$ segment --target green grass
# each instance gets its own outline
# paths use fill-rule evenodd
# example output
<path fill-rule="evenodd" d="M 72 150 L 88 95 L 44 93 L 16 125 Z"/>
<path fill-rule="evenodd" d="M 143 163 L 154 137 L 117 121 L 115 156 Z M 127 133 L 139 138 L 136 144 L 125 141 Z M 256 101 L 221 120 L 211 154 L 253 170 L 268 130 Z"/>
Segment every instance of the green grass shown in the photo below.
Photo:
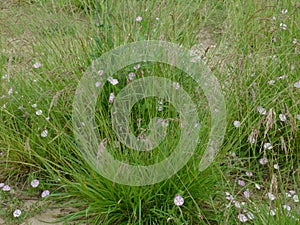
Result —
<path fill-rule="evenodd" d="M 236 0 L 214 1 L 138 1 L 70 0 L 66 1 L 34 0 L 15 0 L 1 3 L 0 25 L 1 37 L 0 77 L 1 81 L 0 98 L 0 182 L 10 186 L 13 190 L 9 192 L 0 191 L 0 218 L 7 224 L 19 224 L 42 210 L 38 205 L 30 209 L 24 206 L 27 198 L 35 198 L 43 204 L 53 204 L 62 209 L 72 207 L 70 212 L 57 219 L 67 224 L 240 224 L 238 214 L 248 215 L 246 224 L 299 224 L 299 202 L 285 194 L 293 190 L 300 195 L 300 131 L 300 90 L 295 84 L 300 81 L 299 65 L 300 7 L 298 1 L 240 1 Z M 118 94 L 129 82 L 127 77 L 130 72 L 136 72 L 134 80 L 149 76 L 165 77 L 180 84 L 196 104 L 201 127 L 199 135 L 200 141 L 191 159 L 178 173 L 166 180 L 152 185 L 137 187 L 121 185 L 100 176 L 84 158 L 76 142 L 73 132 L 72 115 L 74 94 L 81 77 L 91 66 L 93 61 L 105 53 L 119 46 L 141 40 L 162 40 L 181 45 L 196 52 L 219 80 L 226 101 L 227 115 L 226 133 L 218 157 L 208 169 L 199 173 L 198 166 L 207 144 L 211 118 L 204 93 L 185 73 L 176 68 L 160 63 L 140 62 L 140 68 L 136 70 L 132 64 L 113 75 L 120 83 L 114 86 L 107 83 L 98 97 L 95 118 L 97 132 L 115 158 L 136 165 L 149 165 L 162 160 L 169 155 L 180 139 L 181 130 L 177 112 L 173 105 L 155 97 L 145 99 L 134 105 L 131 114 L 131 130 L 136 136 L 147 134 L 151 118 L 160 117 L 168 120 L 167 135 L 163 142 L 151 152 L 139 152 L 131 150 L 118 141 L 112 129 L 110 112 L 112 105 L 108 100 L 111 93 Z M 173 201 L 176 194 L 182 195 L 185 201 L 182 206 L 176 206 Z M 34 178 L 40 179 L 40 185 L 34 189 L 29 185 Z M 42 190 L 50 190 L 51 195 L 46 198 L 40 198 Z M 18 208 L 22 210 L 21 217 L 13 218 L 13 212 Z M 266 115 L 260 115 L 257 109 L 260 105 L 266 109 Z M 264 156 L 269 162 L 262 166 L 259 161 Z M 272 193 L 276 198 L 273 202 L 268 198 L 267 193 Z M 226 192 L 230 192 L 234 199 L 226 200 Z M 272 149 L 264 149 L 264 143 L 271 143 Z M 49 131 L 46 138 L 40 136 L 44 130 Z M 280 121 L 280 114 L 286 115 L 286 121 Z M 236 120 L 241 122 L 240 128 L 233 125 Z M 249 144 L 251 134 L 255 139 L 255 143 Z M 37 61 L 42 65 L 38 68 L 32 67 Z M 245 197 L 244 191 L 250 191 L 250 198 Z M 238 185 L 238 180 L 245 181 L 245 186 Z M 274 216 L 269 215 L 270 210 L 277 210 Z M 253 221 L 249 219 L 249 211 L 254 215 Z M 135 21 L 138 16 L 143 17 L 141 22 Z M 37 110 L 42 110 L 42 115 L 36 115 Z M 246 175 L 250 170 L 254 176 Z M 291 206 L 290 211 L 284 208 Z M 259 191 L 255 185 L 261 186 Z"/>

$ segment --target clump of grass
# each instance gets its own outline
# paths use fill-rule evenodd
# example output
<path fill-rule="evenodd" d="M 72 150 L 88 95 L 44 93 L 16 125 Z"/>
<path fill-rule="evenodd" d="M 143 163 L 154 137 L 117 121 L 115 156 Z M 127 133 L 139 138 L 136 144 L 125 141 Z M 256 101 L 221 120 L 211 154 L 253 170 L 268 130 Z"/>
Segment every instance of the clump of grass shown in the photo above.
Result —
<path fill-rule="evenodd" d="M 284 1 L 277 5 L 269 3 L 229 1 L 196 1 L 189 3 L 178 1 L 119 2 L 78 0 L 70 1 L 37 1 L 19 1 L 1 6 L 7 23 L 2 24 L 1 45 L 3 49 L 0 61 L 1 68 L 0 129 L 0 182 L 8 184 L 21 183 L 36 177 L 47 178 L 47 188 L 51 189 L 51 199 L 55 199 L 58 207 L 73 206 L 72 212 L 61 218 L 61 221 L 94 224 L 209 224 L 235 224 L 246 220 L 256 224 L 298 223 L 297 198 L 299 191 L 299 99 L 299 49 L 298 36 L 299 6 L 296 1 Z M 152 117 L 161 117 L 169 120 L 168 135 L 164 143 L 151 153 L 134 153 L 121 144 L 113 145 L 116 138 L 111 127 L 110 102 L 111 93 L 117 94 L 129 82 L 128 73 L 135 73 L 134 79 L 149 75 L 164 76 L 177 82 L 190 94 L 197 105 L 202 126 L 199 136 L 202 141 L 189 163 L 175 175 L 167 180 L 150 186 L 134 187 L 119 185 L 99 176 L 85 160 L 77 145 L 73 134 L 72 117 L 72 102 L 76 87 L 84 71 L 88 70 L 93 60 L 117 46 L 136 41 L 150 39 L 170 41 L 188 48 L 198 49 L 200 56 L 215 73 L 221 83 L 226 100 L 228 115 L 228 127 L 220 155 L 213 165 L 203 173 L 198 172 L 198 164 L 207 142 L 210 116 L 207 112 L 207 103 L 201 90 L 196 89 L 195 83 L 182 72 L 163 64 L 141 62 L 138 70 L 132 64 L 115 75 L 119 82 L 116 86 L 107 83 L 98 99 L 96 121 L 99 136 L 107 142 L 116 158 L 135 164 L 151 164 L 169 155 L 180 134 L 176 111 L 172 105 L 155 98 L 146 99 L 133 106 L 131 122 L 132 130 L 137 136 L 146 132 Z M 186 200 L 182 206 L 175 206 L 174 198 L 178 193 Z M 7 216 L 21 204 L 15 197 Z M 13 18 L 23 18 L 15 26 Z M 11 217 L 7 223 L 16 221 Z M 269 199 L 273 194 L 276 200 Z M 275 215 L 269 212 L 276 209 Z"/>

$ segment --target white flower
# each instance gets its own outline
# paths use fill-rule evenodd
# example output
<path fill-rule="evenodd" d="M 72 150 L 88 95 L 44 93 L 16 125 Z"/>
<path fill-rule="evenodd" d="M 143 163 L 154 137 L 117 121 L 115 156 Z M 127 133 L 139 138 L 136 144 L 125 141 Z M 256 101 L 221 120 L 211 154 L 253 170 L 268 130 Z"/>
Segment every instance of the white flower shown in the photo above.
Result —
<path fill-rule="evenodd" d="M 48 122 L 50 119 L 49 115 L 48 117 L 45 118 Z"/>
<path fill-rule="evenodd" d="M 180 206 L 184 204 L 184 198 L 179 194 L 175 196 L 174 200 L 174 204 L 178 206 Z"/>
<path fill-rule="evenodd" d="M 37 116 L 42 115 L 42 110 L 37 110 L 36 113 L 36 115 L 39 115 Z"/>
<path fill-rule="evenodd" d="M 48 130 L 46 129 L 42 131 L 41 136 L 42 137 L 47 137 L 48 133 Z"/>
<path fill-rule="evenodd" d="M 160 107 L 159 105 L 158 110 L 160 113 L 163 109 L 163 107 L 161 106 Z"/>
<path fill-rule="evenodd" d="M 287 198 L 289 198 L 293 196 L 289 193 L 285 193 Z"/>
<path fill-rule="evenodd" d="M 128 74 L 128 77 L 131 82 L 133 79 L 136 75 L 136 74 L 132 72 Z"/>
<path fill-rule="evenodd" d="M 281 12 L 283 14 L 285 14 L 289 11 L 286 9 L 282 9 Z"/>
<path fill-rule="evenodd" d="M 274 164 L 274 169 L 278 170 L 279 169 L 279 165 L 278 164 Z"/>
<path fill-rule="evenodd" d="M 238 218 L 241 222 L 247 222 L 248 220 L 248 219 L 244 214 L 240 214 L 239 213 Z"/>
<path fill-rule="evenodd" d="M 4 185 L 2 189 L 4 191 L 10 191 L 11 189 L 9 185 Z"/>
<path fill-rule="evenodd" d="M 250 171 L 248 171 L 247 170 L 246 175 L 252 177 L 253 175 L 254 174 Z"/>
<path fill-rule="evenodd" d="M 273 193 L 268 192 L 267 195 L 270 200 L 273 201 L 276 199 L 275 195 L 271 194 Z"/>
<path fill-rule="evenodd" d="M 31 185 L 34 189 L 35 188 L 39 185 L 39 180 L 37 179 L 35 179 L 31 181 Z"/>
<path fill-rule="evenodd" d="M 294 202 L 298 203 L 299 202 L 299 198 L 298 195 L 294 195 L 293 198 Z"/>
<path fill-rule="evenodd" d="M 297 39 L 295 37 L 293 40 L 293 44 L 297 44 Z"/>
<path fill-rule="evenodd" d="M 260 185 L 256 184 L 255 185 L 256 189 L 260 190 L 261 189 Z"/>
<path fill-rule="evenodd" d="M 95 84 L 95 85 L 97 88 L 101 86 L 101 82 L 97 81 Z"/>
<path fill-rule="evenodd" d="M 298 82 L 294 83 L 294 87 L 296 88 L 300 88 L 300 79 Z"/>
<path fill-rule="evenodd" d="M 297 193 L 293 190 L 291 190 L 288 192 L 292 195 L 295 195 Z"/>
<path fill-rule="evenodd" d="M 138 64 L 132 68 L 134 68 L 134 70 L 138 70 L 140 68 L 140 64 Z"/>
<path fill-rule="evenodd" d="M 142 20 L 142 18 L 143 17 L 140 16 L 136 17 L 136 21 L 139 22 L 143 21 Z"/>
<path fill-rule="evenodd" d="M 180 87 L 180 84 L 177 82 L 173 82 L 173 86 L 177 91 Z"/>
<path fill-rule="evenodd" d="M 13 214 L 14 217 L 19 217 L 21 214 L 22 213 L 21 210 L 18 209 L 14 211 Z"/>
<path fill-rule="evenodd" d="M 8 93 L 8 95 L 11 95 L 13 93 L 13 89 L 11 88 L 9 88 Z"/>
<path fill-rule="evenodd" d="M 119 83 L 118 80 L 111 77 L 109 77 L 108 80 L 112 85 L 115 85 Z"/>
<path fill-rule="evenodd" d="M 263 147 L 265 148 L 263 149 L 267 149 L 270 150 L 274 147 L 270 144 L 272 143 L 265 143 Z"/>
<path fill-rule="evenodd" d="M 43 65 L 39 62 L 37 62 L 33 64 L 33 68 L 37 69 L 38 68 L 42 66 Z"/>
<path fill-rule="evenodd" d="M 241 208 L 240 203 L 237 201 L 235 201 L 234 204 L 236 208 Z"/>
<path fill-rule="evenodd" d="M 279 114 L 279 119 L 283 122 L 287 121 L 286 120 L 286 115 L 284 114 Z"/>
<path fill-rule="evenodd" d="M 113 92 L 111 93 L 110 94 L 109 99 L 109 103 L 112 103 L 114 101 L 114 97 L 115 97 Z"/>
<path fill-rule="evenodd" d="M 50 195 L 50 191 L 48 190 L 44 190 L 41 195 L 42 199 L 43 198 L 47 196 Z"/>
<path fill-rule="evenodd" d="M 240 121 L 237 121 L 237 120 L 233 122 L 233 125 L 238 128 L 238 127 L 242 126 L 241 125 Z"/>
<path fill-rule="evenodd" d="M 264 107 L 260 106 L 257 107 L 258 112 L 262 115 L 266 115 L 266 109 Z"/>
<path fill-rule="evenodd" d="M 268 81 L 269 86 L 270 85 L 273 85 L 275 82 L 275 80 L 272 80 Z"/>
<path fill-rule="evenodd" d="M 250 191 L 247 189 L 248 190 L 244 191 L 244 195 L 246 198 L 250 198 Z"/>
<path fill-rule="evenodd" d="M 296 117 L 299 121 L 300 119 L 300 114 L 297 114 Z"/>
<path fill-rule="evenodd" d="M 5 184 L 4 183 L 0 183 L 0 188 L 3 188 Z"/>
<path fill-rule="evenodd" d="M 283 208 L 287 210 L 288 211 L 292 210 L 290 209 L 292 208 L 288 205 L 283 205 Z"/>
<path fill-rule="evenodd" d="M 283 23 L 280 23 L 280 28 L 283 28 L 281 29 L 286 30 L 287 29 L 287 25 Z"/>
<path fill-rule="evenodd" d="M 270 210 L 269 215 L 274 216 L 275 216 L 276 212 L 275 208 L 274 210 L 272 210 L 274 209 Z"/>
<path fill-rule="evenodd" d="M 226 199 L 230 201 L 234 200 L 234 198 L 229 192 L 225 192 L 226 196 Z"/>
<path fill-rule="evenodd" d="M 276 78 L 278 80 L 286 79 L 287 77 L 287 75 L 283 75 Z"/>
<path fill-rule="evenodd" d="M 264 157 L 265 158 L 261 158 L 259 161 L 260 164 L 263 165 L 267 164 L 268 163 L 268 159 Z"/>

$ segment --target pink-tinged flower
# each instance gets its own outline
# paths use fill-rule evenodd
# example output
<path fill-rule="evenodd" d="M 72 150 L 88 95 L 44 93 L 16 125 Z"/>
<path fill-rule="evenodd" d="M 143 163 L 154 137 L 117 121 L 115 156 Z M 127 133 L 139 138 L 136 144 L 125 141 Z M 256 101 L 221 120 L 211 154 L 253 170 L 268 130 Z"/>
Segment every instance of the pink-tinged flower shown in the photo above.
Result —
<path fill-rule="evenodd" d="M 101 82 L 97 81 L 95 84 L 95 85 L 97 88 L 101 86 Z"/>
<path fill-rule="evenodd" d="M 103 70 L 100 70 L 97 72 L 99 76 L 102 76 L 104 72 Z"/>
<path fill-rule="evenodd" d="M 263 159 L 262 157 L 259 161 L 260 164 L 263 165 L 267 164 L 268 162 L 268 160 L 265 156 Z"/>
<path fill-rule="evenodd" d="M 138 70 L 140 68 L 140 64 L 138 64 L 132 68 L 134 68 L 134 70 Z"/>
<path fill-rule="evenodd" d="M 273 201 L 276 199 L 275 195 L 271 194 L 273 193 L 268 192 L 267 195 L 270 200 Z"/>
<path fill-rule="evenodd" d="M 111 93 L 110 94 L 109 99 L 109 103 L 112 103 L 114 101 L 114 97 L 115 97 L 113 92 Z"/>
<path fill-rule="evenodd" d="M 300 79 L 298 82 L 294 83 L 294 87 L 296 88 L 300 88 Z"/>
<path fill-rule="evenodd" d="M 248 190 L 244 191 L 244 195 L 246 198 L 250 198 L 251 195 L 249 190 L 247 189 Z"/>
<path fill-rule="evenodd" d="M 285 114 L 279 114 L 279 117 L 280 121 L 285 122 L 287 119 Z"/>
<path fill-rule="evenodd" d="M 288 205 L 283 205 L 283 208 L 287 210 L 287 211 L 291 211 L 291 207 Z"/>
<path fill-rule="evenodd" d="M 237 201 L 235 201 L 234 204 L 236 208 L 241 208 L 241 206 L 239 202 Z"/>
<path fill-rule="evenodd" d="M 35 68 L 36 69 L 41 67 L 43 65 L 39 62 L 37 62 L 33 64 L 33 68 Z"/>
<path fill-rule="evenodd" d="M 247 171 L 246 174 L 247 176 L 252 177 L 253 175 L 254 174 L 250 171 Z"/>
<path fill-rule="evenodd" d="M 139 22 L 143 21 L 142 20 L 142 18 L 143 17 L 140 16 L 136 17 L 136 21 Z"/>
<path fill-rule="evenodd" d="M 128 74 L 128 78 L 131 82 L 133 79 L 136 75 L 135 73 L 131 72 Z"/>
<path fill-rule="evenodd" d="M 174 199 L 174 203 L 175 205 L 180 206 L 184 204 L 184 198 L 179 194 L 177 194 Z"/>
<path fill-rule="evenodd" d="M 13 215 L 15 218 L 20 216 L 22 212 L 20 211 L 22 210 L 18 209 L 14 211 L 13 214 Z"/>
<path fill-rule="evenodd" d="M 238 184 L 243 187 L 245 186 L 245 181 L 242 180 L 238 180 Z"/>
<path fill-rule="evenodd" d="M 3 188 L 5 184 L 4 183 L 0 183 L 0 188 Z"/>
<path fill-rule="evenodd" d="M 50 191 L 48 190 L 44 190 L 41 195 L 42 199 L 43 198 L 50 195 Z"/>
<path fill-rule="evenodd" d="M 241 125 L 240 121 L 237 121 L 237 120 L 233 122 L 233 125 L 237 128 L 241 126 Z"/>
<path fill-rule="evenodd" d="M 13 92 L 13 88 L 9 88 L 8 93 L 8 95 L 11 95 Z"/>
<path fill-rule="evenodd" d="M 4 191 L 10 191 L 11 189 L 9 185 L 4 185 L 2 189 Z"/>
<path fill-rule="evenodd" d="M 234 200 L 234 198 L 229 192 L 225 192 L 226 196 L 226 199 L 230 201 Z"/>
<path fill-rule="evenodd" d="M 248 218 L 243 214 L 239 214 L 238 217 L 239 221 L 242 222 L 247 222 L 248 220 Z"/>
<path fill-rule="evenodd" d="M 31 181 L 31 186 L 34 188 L 38 187 L 39 183 L 39 180 L 37 179 L 35 179 Z"/>
<path fill-rule="evenodd" d="M 112 85 L 115 85 L 119 83 L 118 80 L 111 77 L 109 77 L 108 80 Z"/>

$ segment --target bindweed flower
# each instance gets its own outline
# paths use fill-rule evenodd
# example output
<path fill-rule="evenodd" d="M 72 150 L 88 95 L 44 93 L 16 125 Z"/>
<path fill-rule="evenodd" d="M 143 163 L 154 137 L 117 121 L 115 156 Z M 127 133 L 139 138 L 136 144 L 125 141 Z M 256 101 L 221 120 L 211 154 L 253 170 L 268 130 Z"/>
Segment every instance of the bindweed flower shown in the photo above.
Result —
<path fill-rule="evenodd" d="M 143 21 L 142 20 L 142 18 L 143 17 L 140 16 L 136 17 L 136 21 L 139 22 Z"/>
<path fill-rule="evenodd" d="M 298 195 L 294 195 L 293 198 L 294 202 L 297 203 L 299 202 L 299 198 Z"/>
<path fill-rule="evenodd" d="M 279 169 L 279 165 L 278 164 L 274 164 L 274 169 L 278 170 Z"/>
<path fill-rule="evenodd" d="M 267 164 L 268 162 L 268 160 L 265 156 L 263 159 L 262 157 L 259 161 L 260 164 L 263 165 Z"/>
<path fill-rule="evenodd" d="M 180 87 L 180 84 L 177 82 L 173 82 L 173 86 L 177 91 Z"/>
<path fill-rule="evenodd" d="M 246 174 L 247 176 L 252 177 L 253 175 L 254 174 L 250 171 L 247 171 Z"/>
<path fill-rule="evenodd" d="M 268 84 L 271 85 L 275 84 L 275 80 L 272 80 L 268 81 Z"/>
<path fill-rule="evenodd" d="M 13 213 L 13 215 L 15 218 L 20 216 L 22 212 L 21 211 L 20 209 L 16 209 Z"/>
<path fill-rule="evenodd" d="M 99 76 L 102 76 L 104 72 L 103 70 L 100 70 L 97 72 Z"/>
<path fill-rule="evenodd" d="M 42 110 L 37 110 L 36 113 L 36 115 L 40 116 L 41 114 L 42 116 Z"/>
<path fill-rule="evenodd" d="M 266 115 L 266 109 L 264 107 L 260 106 L 257 107 L 258 112 L 262 115 Z"/>
<path fill-rule="evenodd" d="M 38 187 L 39 183 L 39 180 L 37 179 L 35 179 L 31 181 L 31 186 L 34 188 Z"/>
<path fill-rule="evenodd" d="M 134 70 L 138 70 L 140 68 L 140 64 L 138 64 L 132 68 L 134 68 Z"/>
<path fill-rule="evenodd" d="M 114 97 L 115 97 L 113 92 L 111 93 L 110 94 L 109 99 L 109 103 L 112 103 L 114 101 Z"/>
<path fill-rule="evenodd" d="M 5 184 L 4 183 L 0 183 L 0 188 L 3 188 Z"/>
<path fill-rule="evenodd" d="M 131 72 L 128 74 L 128 78 L 131 82 L 133 79 L 136 75 L 135 73 Z"/>
<path fill-rule="evenodd" d="M 283 208 L 287 210 L 287 211 L 291 211 L 291 207 L 288 205 L 283 205 Z"/>
<path fill-rule="evenodd" d="M 226 199 L 230 201 L 234 200 L 234 198 L 229 192 L 225 192 L 226 196 Z"/>
<path fill-rule="evenodd" d="M 269 215 L 274 216 L 276 215 L 276 210 L 275 209 L 273 210 L 274 209 L 270 210 Z"/>
<path fill-rule="evenodd" d="M 8 93 L 8 95 L 11 95 L 13 92 L 13 88 L 9 88 Z"/>
<path fill-rule="evenodd" d="M 115 85 L 119 83 L 118 80 L 111 77 L 110 76 L 107 80 L 113 85 Z"/>
<path fill-rule="evenodd" d="M 35 62 L 33 65 L 34 66 L 32 67 L 36 69 L 41 67 L 43 65 L 39 62 Z"/>
<path fill-rule="evenodd" d="M 270 144 L 272 143 L 265 143 L 264 145 L 264 149 L 270 150 L 274 147 Z"/>
<path fill-rule="evenodd" d="M 45 136 L 46 138 L 48 134 L 48 130 L 46 129 L 44 129 L 41 134 L 41 137 L 45 138 Z"/>
<path fill-rule="evenodd" d="M 41 195 L 42 199 L 43 198 L 50 195 L 50 191 L 48 190 L 44 190 Z"/>
<path fill-rule="evenodd" d="M 280 23 L 280 28 L 284 30 L 287 30 L 287 25 L 283 23 Z"/>
<path fill-rule="evenodd" d="M 174 199 L 174 204 L 177 206 L 182 206 L 184 203 L 184 198 L 179 194 L 177 194 Z"/>
<path fill-rule="evenodd" d="M 242 222 L 247 222 L 248 220 L 248 218 L 243 214 L 239 214 L 238 217 L 239 221 Z"/>
<path fill-rule="evenodd" d="M 95 84 L 95 85 L 97 88 L 101 86 L 101 82 L 97 81 Z"/>
<path fill-rule="evenodd" d="M 238 180 L 238 184 L 243 187 L 245 186 L 245 181 L 242 180 Z"/>
<path fill-rule="evenodd" d="M 275 195 L 271 194 L 273 193 L 268 192 L 267 195 L 270 200 L 273 201 L 276 199 Z"/>
<path fill-rule="evenodd" d="M 4 191 L 10 191 L 11 189 L 9 185 L 4 185 L 2 189 Z"/>
<path fill-rule="evenodd" d="M 261 188 L 259 184 L 255 184 L 256 189 L 260 190 Z"/>
<path fill-rule="evenodd" d="M 281 12 L 283 14 L 285 14 L 289 11 L 286 9 L 282 9 Z"/>
<path fill-rule="evenodd" d="M 297 39 L 295 37 L 293 40 L 293 44 L 297 44 Z"/>
<path fill-rule="evenodd" d="M 294 87 L 296 88 L 300 88 L 300 79 L 298 82 L 294 83 Z"/>
<path fill-rule="evenodd" d="M 286 115 L 284 114 L 279 114 L 279 119 L 283 122 L 284 122 L 288 119 L 286 119 Z"/>
<path fill-rule="evenodd" d="M 245 192 L 244 190 L 244 195 L 246 198 L 250 198 L 251 195 L 249 190 L 248 188 Z"/>
<path fill-rule="evenodd" d="M 35 103 L 31 105 L 32 108 L 36 108 L 37 106 L 37 104 Z"/>
<path fill-rule="evenodd" d="M 237 128 L 241 126 L 241 125 L 240 121 L 237 121 L 237 120 L 233 122 L 233 125 Z"/>

